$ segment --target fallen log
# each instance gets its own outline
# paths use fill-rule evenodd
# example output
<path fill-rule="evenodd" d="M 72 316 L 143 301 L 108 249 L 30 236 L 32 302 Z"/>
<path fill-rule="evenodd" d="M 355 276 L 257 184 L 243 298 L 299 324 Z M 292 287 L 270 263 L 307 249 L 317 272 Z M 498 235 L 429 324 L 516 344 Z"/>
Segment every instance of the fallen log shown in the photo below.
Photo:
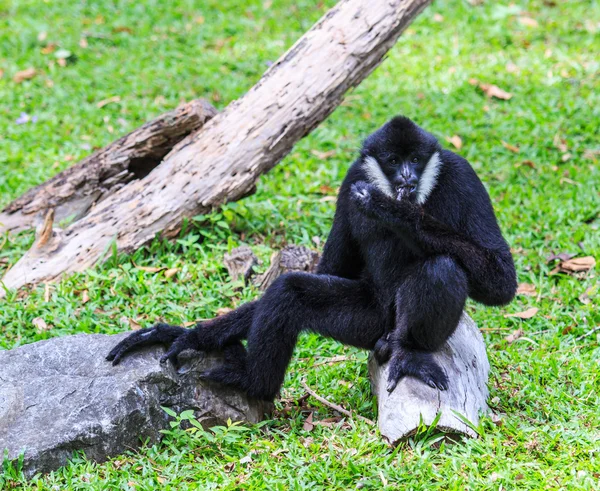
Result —
<path fill-rule="evenodd" d="M 443 432 L 477 437 L 477 433 L 473 428 L 477 427 L 480 415 L 489 411 L 487 404 L 488 393 L 487 382 L 490 368 L 482 335 L 472 319 L 464 313 L 455 332 L 441 349 L 433 357 L 446 372 L 450 380 L 449 388 L 445 391 L 435 390 L 414 377 L 404 377 L 390 394 L 387 390 L 388 365 L 380 366 L 371 355 L 369 362 L 369 370 L 373 392 L 378 398 L 378 426 L 383 437 L 393 445 L 414 435 L 421 424 L 431 425 L 440 413 L 436 427 Z"/>
<path fill-rule="evenodd" d="M 216 109 L 204 100 L 193 100 L 159 116 L 114 142 L 99 150 L 45 182 L 31 189 L 5 207 L 0 214 L 0 235 L 6 232 L 15 232 L 37 226 L 49 209 L 55 209 L 55 220 L 60 221 L 67 219 L 77 220 L 84 216 L 93 205 L 121 188 L 134 179 L 140 179 L 149 174 L 172 148 L 186 136 L 199 129 L 217 113 Z"/>
<path fill-rule="evenodd" d="M 273 167 L 288 153 L 296 142 L 311 131 L 338 106 L 347 90 L 359 84 L 378 65 L 405 28 L 432 0 L 342 0 L 276 62 L 250 91 L 208 122 L 200 131 L 180 142 L 148 176 L 127 185 L 100 203 L 85 217 L 68 227 L 53 250 L 33 248 L 7 272 L 2 281 L 7 290 L 45 281 L 54 281 L 66 274 L 84 270 L 99 261 L 113 243 L 120 252 L 130 252 L 147 243 L 160 233 L 169 238 L 178 233 L 183 219 L 203 213 L 222 203 L 242 198 L 252 191 L 259 176 Z M 6 289 L 1 289 L 0 297 L 6 295 Z"/>

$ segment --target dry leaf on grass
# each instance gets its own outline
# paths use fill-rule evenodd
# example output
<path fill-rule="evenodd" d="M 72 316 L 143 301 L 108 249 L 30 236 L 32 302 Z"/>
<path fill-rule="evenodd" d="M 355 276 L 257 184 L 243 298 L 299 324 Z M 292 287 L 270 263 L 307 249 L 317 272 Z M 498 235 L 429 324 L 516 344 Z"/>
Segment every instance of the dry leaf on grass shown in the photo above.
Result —
<path fill-rule="evenodd" d="M 119 101 L 121 100 L 120 96 L 114 96 L 100 101 L 96 104 L 97 108 L 101 108 L 111 103 L 121 102 Z"/>
<path fill-rule="evenodd" d="M 507 336 L 506 335 L 505 340 L 509 343 L 507 344 L 511 344 L 518 339 L 523 336 L 524 332 L 522 328 L 519 328 Z"/>
<path fill-rule="evenodd" d="M 561 261 L 553 270 L 549 272 L 549 275 L 554 275 L 560 273 L 570 274 L 588 271 L 595 267 L 596 262 L 594 257 L 590 256 L 580 257 L 575 257 L 571 254 L 562 253 L 556 256 L 552 256 L 547 260 L 550 261 L 556 259 L 561 259 Z"/>
<path fill-rule="evenodd" d="M 111 30 L 115 33 L 124 33 L 131 34 L 134 32 L 132 28 L 127 26 L 118 26 L 116 27 L 115 27 Z"/>
<path fill-rule="evenodd" d="M 13 80 L 16 83 L 21 83 L 26 80 L 29 80 L 35 77 L 37 73 L 36 69 L 31 67 L 24 70 L 18 72 L 14 75 Z"/>
<path fill-rule="evenodd" d="M 529 27 L 538 27 L 538 22 L 534 19 L 530 17 L 526 16 L 519 16 L 518 20 L 520 24 Z"/>
<path fill-rule="evenodd" d="M 558 133 L 554 135 L 553 142 L 555 148 L 564 153 L 568 150 L 568 147 L 564 138 L 561 138 L 559 134 Z"/>
<path fill-rule="evenodd" d="M 231 308 L 224 307 L 217 309 L 216 314 L 218 316 L 224 315 L 233 311 L 233 309 Z"/>
<path fill-rule="evenodd" d="M 527 319 L 531 318 L 536 315 L 539 310 L 538 308 L 534 307 L 533 307 L 524 311 L 510 314 L 505 314 L 504 317 L 507 318 L 511 318 L 511 317 L 523 319 Z"/>
<path fill-rule="evenodd" d="M 501 145 L 512 152 L 517 153 L 520 151 L 519 147 L 516 146 L 501 140 Z"/>
<path fill-rule="evenodd" d="M 457 150 L 461 149 L 463 145 L 461 137 L 457 135 L 453 135 L 452 137 L 446 137 L 445 139 L 454 146 Z"/>
<path fill-rule="evenodd" d="M 512 94 L 505 91 L 497 86 L 493 84 L 486 84 L 480 83 L 479 86 L 482 91 L 490 98 L 495 98 L 503 100 L 509 100 L 512 98 Z"/>
<path fill-rule="evenodd" d="M 436 22 L 440 23 L 444 21 L 444 17 L 440 14 L 439 13 L 435 13 L 433 17 L 433 20 Z"/>
<path fill-rule="evenodd" d="M 250 453 L 241 459 L 240 459 L 239 463 L 242 464 L 247 464 L 252 462 L 252 452 L 253 454 L 252 450 Z"/>
<path fill-rule="evenodd" d="M 119 320 L 120 323 L 128 325 L 131 330 L 138 330 L 142 327 L 138 322 L 133 319 L 129 318 L 125 316 L 121 316 Z"/>
<path fill-rule="evenodd" d="M 37 317 L 32 320 L 32 324 L 39 330 L 37 331 L 46 331 L 50 330 L 52 326 L 47 325 L 47 324 L 42 317 Z"/>
<path fill-rule="evenodd" d="M 530 160 L 525 160 L 515 165 L 517 167 L 524 166 L 528 167 L 532 169 L 535 169 L 536 167 L 534 162 Z"/>
<path fill-rule="evenodd" d="M 303 430 L 307 431 L 311 431 L 313 430 L 315 425 L 313 423 L 313 412 L 310 412 L 303 425 Z"/>
<path fill-rule="evenodd" d="M 148 273 L 157 273 L 159 272 L 168 269 L 165 267 L 160 267 L 140 266 L 136 265 L 138 264 L 133 263 L 137 270 L 138 269 Z"/>
<path fill-rule="evenodd" d="M 596 262 L 594 257 L 590 256 L 574 258 L 562 262 L 560 265 L 561 269 L 567 272 L 572 272 L 587 271 L 595 267 Z"/>
<path fill-rule="evenodd" d="M 42 54 L 46 54 L 45 55 L 53 53 L 57 48 L 58 46 L 54 43 L 49 43 L 40 50 Z"/>
<path fill-rule="evenodd" d="M 84 306 L 90 299 L 88 290 L 84 290 L 81 295 L 81 302 Z"/>
<path fill-rule="evenodd" d="M 167 279 L 168 279 L 176 275 L 180 270 L 180 268 L 169 268 L 171 269 L 167 269 L 164 274 Z"/>
<path fill-rule="evenodd" d="M 579 301 L 586 305 L 592 302 L 590 297 L 594 296 L 595 292 L 595 287 L 591 286 L 583 293 L 578 297 Z"/>
<path fill-rule="evenodd" d="M 326 185 L 323 185 L 319 186 L 318 191 L 320 194 L 327 195 L 337 195 L 337 191 L 336 189 Z"/>
<path fill-rule="evenodd" d="M 341 417 L 328 417 L 313 423 L 316 425 L 327 427 L 331 427 L 339 423 L 343 418 Z"/>
<path fill-rule="evenodd" d="M 323 152 L 316 150 L 311 150 L 311 154 L 321 160 L 325 160 L 331 157 L 336 155 L 336 151 L 334 150 Z"/>
<path fill-rule="evenodd" d="M 522 283 L 518 285 L 517 292 L 515 292 L 519 295 L 534 296 L 536 295 L 536 290 L 534 285 L 525 283 Z"/>

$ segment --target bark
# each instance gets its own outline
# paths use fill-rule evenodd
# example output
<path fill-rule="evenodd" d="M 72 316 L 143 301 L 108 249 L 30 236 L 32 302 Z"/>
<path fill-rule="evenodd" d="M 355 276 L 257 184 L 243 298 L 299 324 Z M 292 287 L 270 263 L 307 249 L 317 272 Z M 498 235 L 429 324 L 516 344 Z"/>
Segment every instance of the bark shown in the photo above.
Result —
<path fill-rule="evenodd" d="M 8 205 L 0 214 L 0 235 L 8 231 L 14 232 L 36 226 L 50 208 L 54 209 L 56 221 L 67 219 L 78 220 L 88 212 L 92 205 L 118 190 L 134 179 L 141 179 L 150 173 L 162 160 L 175 144 L 191 133 L 199 129 L 216 114 L 216 109 L 204 100 L 194 100 L 162 115 L 91 155 L 42 184 L 31 189 Z"/>
<path fill-rule="evenodd" d="M 296 142 L 311 131 L 338 106 L 347 90 L 359 84 L 379 64 L 405 28 L 432 0 L 342 0 L 332 9 L 263 75 L 260 81 L 242 98 L 233 102 L 199 131 L 178 144 L 148 176 L 129 184 L 96 206 L 89 214 L 66 229 L 60 243 L 53 252 L 32 248 L 3 278 L 6 288 L 17 288 L 28 284 L 55 280 L 66 274 L 84 270 L 102 259 L 113 242 L 121 252 L 130 252 L 149 242 L 159 233 L 169 238 L 179 231 L 182 219 L 203 213 L 224 202 L 239 199 L 252 191 L 259 176 L 272 168 L 288 153 Z"/>
<path fill-rule="evenodd" d="M 389 443 L 394 444 L 415 434 L 421 423 L 431 426 L 440 412 L 437 428 L 445 432 L 476 437 L 477 433 L 473 428 L 478 426 L 480 414 L 490 411 L 487 405 L 488 392 L 487 383 L 490 368 L 482 335 L 471 318 L 464 314 L 457 329 L 444 346 L 433 356 L 450 378 L 450 387 L 445 391 L 434 389 L 417 379 L 408 376 L 402 379 L 392 393 L 387 393 L 386 386 L 388 371 L 387 365 L 379 366 L 372 356 L 369 362 L 369 369 L 373 392 L 378 397 L 378 424 L 381 434 Z M 466 419 L 471 425 L 464 423 Z"/>
<path fill-rule="evenodd" d="M 282 250 L 273 254 L 270 265 L 266 272 L 256 278 L 254 282 L 257 287 L 264 292 L 277 278 L 283 274 L 291 272 L 304 272 L 315 273 L 319 258 L 319 254 L 312 250 L 303 246 L 287 245 Z"/>
<path fill-rule="evenodd" d="M 255 256 L 250 247 L 246 246 L 240 246 L 225 254 L 223 262 L 231 278 L 236 281 L 242 278 L 246 284 L 254 272 L 254 268 L 258 263 L 258 258 Z"/>

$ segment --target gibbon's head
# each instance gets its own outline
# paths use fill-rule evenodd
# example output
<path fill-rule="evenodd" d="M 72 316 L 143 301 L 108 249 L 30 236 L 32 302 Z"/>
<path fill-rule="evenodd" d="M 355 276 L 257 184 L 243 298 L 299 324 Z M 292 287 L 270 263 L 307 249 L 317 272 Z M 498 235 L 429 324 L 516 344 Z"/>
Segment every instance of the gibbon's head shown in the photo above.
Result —
<path fill-rule="evenodd" d="M 420 204 L 424 203 L 436 185 L 441 163 L 439 155 L 441 148 L 436 138 L 405 117 L 397 116 L 384 125 L 365 140 L 361 153 L 364 168 L 369 181 L 383 192 L 397 199 L 407 199 Z"/>

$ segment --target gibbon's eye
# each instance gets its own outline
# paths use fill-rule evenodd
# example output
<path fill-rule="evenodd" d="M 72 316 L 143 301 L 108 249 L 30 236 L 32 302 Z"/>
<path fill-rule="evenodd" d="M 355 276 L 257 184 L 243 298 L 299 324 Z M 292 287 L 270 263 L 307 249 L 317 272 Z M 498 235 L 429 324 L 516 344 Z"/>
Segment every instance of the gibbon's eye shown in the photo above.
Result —
<path fill-rule="evenodd" d="M 393 166 L 397 165 L 396 164 L 396 160 L 397 159 L 393 158 L 390 160 L 390 164 Z"/>
<path fill-rule="evenodd" d="M 420 160 L 416 157 L 415 156 L 412 160 L 413 163 L 418 163 L 419 161 Z"/>

